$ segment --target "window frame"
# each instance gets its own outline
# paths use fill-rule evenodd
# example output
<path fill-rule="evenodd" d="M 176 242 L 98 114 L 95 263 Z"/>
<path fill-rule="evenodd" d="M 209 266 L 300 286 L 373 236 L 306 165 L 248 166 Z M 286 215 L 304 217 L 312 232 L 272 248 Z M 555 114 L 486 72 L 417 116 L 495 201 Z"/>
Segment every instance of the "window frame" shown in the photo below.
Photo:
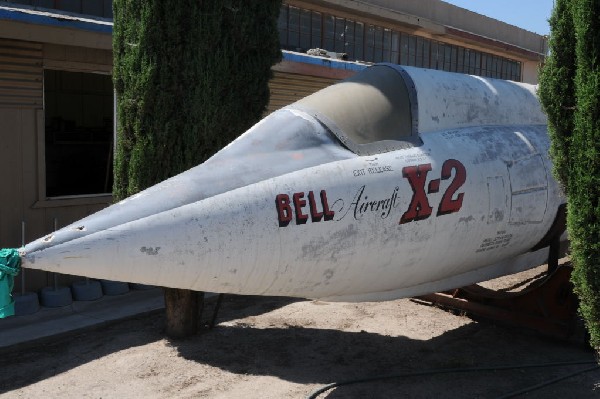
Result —
<path fill-rule="evenodd" d="M 38 197 L 37 201 L 32 206 L 32 208 L 43 208 L 77 206 L 86 205 L 109 204 L 113 202 L 113 197 L 112 192 L 108 193 L 81 194 L 49 197 L 46 192 L 46 147 L 45 142 L 46 134 L 45 129 L 46 115 L 46 95 L 45 78 L 43 78 L 42 88 L 44 101 L 41 109 L 36 110 L 37 167 Z M 112 76 L 112 66 L 99 64 L 64 61 L 46 60 L 44 62 L 43 70 L 51 70 L 81 73 L 89 73 Z M 116 94 L 113 89 L 113 160 L 116 150 Z"/>

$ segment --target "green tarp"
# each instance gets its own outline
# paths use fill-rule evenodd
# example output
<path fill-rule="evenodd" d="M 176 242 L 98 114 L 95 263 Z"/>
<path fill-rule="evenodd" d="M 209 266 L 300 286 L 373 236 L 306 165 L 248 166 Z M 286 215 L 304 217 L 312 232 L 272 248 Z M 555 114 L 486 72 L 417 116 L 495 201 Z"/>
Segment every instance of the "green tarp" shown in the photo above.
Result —
<path fill-rule="evenodd" d="M 20 271 L 21 260 L 18 251 L 15 249 L 0 249 L 0 318 L 2 318 L 14 315 L 14 301 L 11 295 L 14 283 L 14 278 Z"/>

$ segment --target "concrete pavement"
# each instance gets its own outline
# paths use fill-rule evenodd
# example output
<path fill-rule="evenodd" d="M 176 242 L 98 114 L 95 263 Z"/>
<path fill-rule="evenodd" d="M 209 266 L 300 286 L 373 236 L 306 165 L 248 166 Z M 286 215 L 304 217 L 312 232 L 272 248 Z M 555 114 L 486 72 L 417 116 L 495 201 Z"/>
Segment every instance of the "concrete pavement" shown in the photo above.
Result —
<path fill-rule="evenodd" d="M 0 352 L 14 349 L 31 343 L 54 339 L 66 334 L 107 324 L 134 316 L 159 310 L 164 308 L 163 292 L 161 288 L 153 288 L 146 290 L 132 290 L 125 294 L 112 296 L 106 295 L 96 301 L 75 301 L 70 305 L 58 308 L 41 307 L 39 311 L 31 315 L 16 316 L 0 319 Z"/>

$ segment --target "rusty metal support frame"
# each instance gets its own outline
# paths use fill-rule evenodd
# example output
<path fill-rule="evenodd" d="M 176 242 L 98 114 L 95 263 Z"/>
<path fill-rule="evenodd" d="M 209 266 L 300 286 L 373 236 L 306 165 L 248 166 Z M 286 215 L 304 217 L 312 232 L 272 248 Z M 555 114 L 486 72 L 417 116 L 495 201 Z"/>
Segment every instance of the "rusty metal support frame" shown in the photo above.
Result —
<path fill-rule="evenodd" d="M 563 339 L 569 339 L 574 333 L 577 326 L 577 309 L 578 303 L 570 282 L 571 266 L 563 265 L 549 265 L 549 271 L 546 277 L 536 280 L 520 292 L 503 292 L 487 289 L 476 284 L 451 291 L 420 296 L 418 299 L 445 307 L 467 312 L 468 314 L 485 318 L 505 324 L 527 328 L 552 337 Z"/>

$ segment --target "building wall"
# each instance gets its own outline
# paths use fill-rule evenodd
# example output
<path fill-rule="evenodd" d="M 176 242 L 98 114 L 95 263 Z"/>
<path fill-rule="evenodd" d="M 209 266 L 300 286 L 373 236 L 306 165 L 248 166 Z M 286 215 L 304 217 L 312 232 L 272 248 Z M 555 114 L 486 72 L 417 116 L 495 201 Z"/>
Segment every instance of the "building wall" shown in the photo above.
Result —
<path fill-rule="evenodd" d="M 538 73 L 540 66 L 540 62 L 532 61 L 528 61 L 523 63 L 522 81 L 527 83 L 536 84 L 538 83 Z"/>
<path fill-rule="evenodd" d="M 43 98 L 43 68 L 110 72 L 112 65 L 111 51 L 0 39 L 0 143 L 0 179 L 4 188 L 0 191 L 0 247 L 20 247 L 23 241 L 28 242 L 52 232 L 55 226 L 62 227 L 104 207 L 111 201 L 110 196 L 86 198 L 48 199 L 44 194 L 44 121 Z M 47 284 L 47 273 L 36 271 L 28 271 L 26 276 L 28 289 L 37 289 Z M 61 277 L 60 283 L 67 283 L 71 278 Z M 20 289 L 20 279 L 16 279 L 16 290 Z M 22 224 L 26 233 L 22 237 Z"/>
<path fill-rule="evenodd" d="M 336 83 L 338 79 L 320 76 L 286 72 L 282 71 L 274 71 L 274 75 L 269 83 L 270 95 L 270 101 L 267 108 L 267 114 L 292 103 L 332 84 Z"/>
<path fill-rule="evenodd" d="M 537 83 L 537 76 L 530 73 L 530 66 L 525 64 L 539 64 L 547 52 L 547 38 L 510 25 L 449 4 L 439 0 L 409 0 L 400 2 L 391 0 L 350 1 L 342 0 L 286 0 L 286 5 L 362 23 L 366 26 L 370 25 L 394 32 L 411 40 L 421 40 L 431 47 L 426 50 L 430 54 L 424 62 L 407 62 L 397 55 L 392 57 L 391 62 L 400 59 L 398 63 L 472 74 L 518 80 L 533 84 Z M 359 60 L 381 62 L 361 53 L 354 57 Z M 457 60 L 452 67 L 445 65 L 445 59 L 449 56 Z M 338 52 L 342 50 L 335 44 L 326 46 L 325 50 Z M 506 72 L 507 62 L 510 69 L 514 69 L 514 63 L 518 64 L 519 71 L 516 75 L 513 71 Z M 391 41 L 392 51 L 402 52 L 403 43 L 399 47 Z M 474 62 L 464 55 L 467 51 L 471 52 L 471 57 L 476 56 L 475 68 L 471 68 Z M 337 38 L 344 42 L 346 38 Z"/>
<path fill-rule="evenodd" d="M 329 12 L 319 11 L 286 5 L 282 5 L 278 23 L 280 40 L 282 48 L 299 52 L 306 52 L 315 48 L 327 50 L 350 60 L 377 63 L 383 62 L 471 74 L 488 77 L 521 81 L 522 75 L 522 62 L 517 60 L 468 47 L 438 40 L 418 34 L 409 33 L 397 27 L 390 27 L 382 22 L 376 23 L 367 22 L 362 16 L 343 17 Z"/>

